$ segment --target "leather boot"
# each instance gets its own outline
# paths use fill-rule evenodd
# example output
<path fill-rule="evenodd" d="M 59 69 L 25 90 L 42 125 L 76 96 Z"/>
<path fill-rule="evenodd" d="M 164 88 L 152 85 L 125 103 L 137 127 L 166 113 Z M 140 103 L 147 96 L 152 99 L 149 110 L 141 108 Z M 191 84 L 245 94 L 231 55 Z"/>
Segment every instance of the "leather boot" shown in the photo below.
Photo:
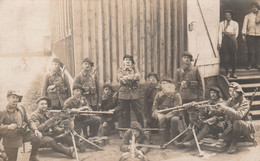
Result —
<path fill-rule="evenodd" d="M 72 153 L 71 149 L 66 149 L 55 141 L 54 140 L 50 142 L 49 143 L 49 144 L 53 151 L 60 153 L 61 153 L 68 156 L 73 158 L 73 151 Z"/>
<path fill-rule="evenodd" d="M 228 154 L 232 154 L 236 152 L 237 150 L 237 144 L 235 140 L 233 140 L 230 146 L 227 151 Z"/>
<path fill-rule="evenodd" d="M 29 161 L 40 161 L 37 159 L 38 147 L 39 146 L 37 146 L 33 144 L 32 143 L 32 148 L 30 156 Z"/>

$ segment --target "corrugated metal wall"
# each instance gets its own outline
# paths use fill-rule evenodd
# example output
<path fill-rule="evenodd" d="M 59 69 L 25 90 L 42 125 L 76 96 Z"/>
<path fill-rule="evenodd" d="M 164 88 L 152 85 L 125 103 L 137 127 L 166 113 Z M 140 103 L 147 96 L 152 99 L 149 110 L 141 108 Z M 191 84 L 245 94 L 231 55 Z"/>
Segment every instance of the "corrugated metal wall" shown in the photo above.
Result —
<path fill-rule="evenodd" d="M 174 73 L 179 65 L 180 60 L 179 53 L 187 48 L 186 42 L 186 0 L 72 0 L 73 35 L 74 59 L 69 60 L 75 64 L 75 69 L 69 69 L 78 73 L 81 69 L 81 62 L 84 57 L 90 57 L 94 61 L 97 68 L 101 84 L 106 83 L 117 84 L 116 74 L 117 68 L 122 65 L 123 56 L 127 54 L 133 55 L 137 66 L 142 75 L 142 81 L 144 81 L 146 74 L 152 71 L 156 72 L 161 76 L 166 76 L 173 77 Z M 68 57 L 66 53 L 56 55 L 63 57 Z M 59 43 L 54 43 L 53 48 L 58 48 Z"/>

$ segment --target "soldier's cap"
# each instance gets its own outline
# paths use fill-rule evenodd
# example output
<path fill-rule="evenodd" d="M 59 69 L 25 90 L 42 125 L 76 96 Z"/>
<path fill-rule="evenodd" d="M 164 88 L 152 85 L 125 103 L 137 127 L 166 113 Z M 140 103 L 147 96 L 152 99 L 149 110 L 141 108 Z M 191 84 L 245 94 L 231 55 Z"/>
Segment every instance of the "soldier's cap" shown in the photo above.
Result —
<path fill-rule="evenodd" d="M 37 105 L 41 100 L 45 100 L 47 103 L 49 108 L 51 105 L 51 99 L 47 97 L 41 97 L 36 101 Z"/>
<path fill-rule="evenodd" d="M 184 51 L 183 50 L 182 57 L 187 56 L 189 56 L 191 61 L 195 60 L 193 59 L 193 55 L 188 51 Z"/>
<path fill-rule="evenodd" d="M 165 77 L 161 79 L 160 82 L 161 83 L 164 81 L 171 83 L 172 83 L 172 80 L 169 78 Z"/>
<path fill-rule="evenodd" d="M 239 93 L 244 94 L 244 92 L 241 86 L 236 82 L 232 82 L 229 84 L 229 88 L 234 88 L 235 91 Z"/>
<path fill-rule="evenodd" d="M 18 91 L 13 90 L 9 90 L 7 93 L 7 97 L 12 96 L 10 95 L 14 95 L 18 97 L 19 97 L 19 101 L 20 103 L 23 97 L 22 94 Z"/>
<path fill-rule="evenodd" d="M 219 98 L 222 98 L 222 96 L 223 98 L 222 93 L 219 88 L 215 86 L 211 86 L 209 90 L 210 91 L 215 91 L 217 93 Z"/>
<path fill-rule="evenodd" d="M 83 59 L 82 63 L 86 62 L 90 63 L 92 67 L 94 66 L 94 62 L 88 57 L 87 57 Z"/>
<path fill-rule="evenodd" d="M 53 58 L 52 62 L 54 62 L 59 63 L 61 68 L 63 67 L 63 64 L 59 58 Z"/>
<path fill-rule="evenodd" d="M 143 130 L 141 124 L 136 121 L 133 121 L 130 126 L 131 129 L 139 130 L 142 134 L 143 132 Z"/>
<path fill-rule="evenodd" d="M 74 84 L 73 86 L 73 90 L 77 89 L 81 89 L 83 94 L 85 91 L 83 87 L 79 84 Z"/>
<path fill-rule="evenodd" d="M 113 91 L 113 88 L 111 84 L 104 84 L 103 89 L 108 88 L 110 88 L 111 91 Z"/>
<path fill-rule="evenodd" d="M 134 56 L 129 55 L 125 55 L 123 58 L 123 60 L 126 58 L 130 58 L 132 62 L 132 64 L 135 64 L 133 57 Z"/>
<path fill-rule="evenodd" d="M 159 80 L 159 78 L 157 73 L 151 72 L 149 74 L 148 72 L 147 78 L 149 78 L 151 76 L 155 76 L 158 82 Z"/>

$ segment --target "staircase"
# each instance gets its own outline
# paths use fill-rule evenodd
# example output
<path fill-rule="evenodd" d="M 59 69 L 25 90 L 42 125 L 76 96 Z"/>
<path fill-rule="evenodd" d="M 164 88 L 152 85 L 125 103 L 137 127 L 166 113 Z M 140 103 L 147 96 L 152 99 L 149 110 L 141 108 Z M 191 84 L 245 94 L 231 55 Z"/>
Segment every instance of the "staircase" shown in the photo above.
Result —
<path fill-rule="evenodd" d="M 256 91 L 255 97 L 250 110 L 254 119 L 260 119 L 260 71 L 256 69 L 246 70 L 248 69 L 237 69 L 237 72 L 238 78 L 229 78 L 228 80 L 229 82 L 233 82 L 233 81 L 238 83 L 242 86 L 243 90 L 245 93 L 245 97 L 249 99 L 250 101 L 252 94 L 253 94 L 256 87 L 258 88 L 257 93 Z"/>

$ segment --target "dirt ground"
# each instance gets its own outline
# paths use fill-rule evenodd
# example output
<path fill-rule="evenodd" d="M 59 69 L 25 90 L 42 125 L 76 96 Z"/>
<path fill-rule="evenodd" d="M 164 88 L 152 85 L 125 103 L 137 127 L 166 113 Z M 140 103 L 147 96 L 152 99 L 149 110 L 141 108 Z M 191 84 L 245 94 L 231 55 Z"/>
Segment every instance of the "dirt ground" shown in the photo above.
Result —
<path fill-rule="evenodd" d="M 172 145 L 170 145 L 167 149 L 161 150 L 163 149 L 151 149 L 149 153 L 145 154 L 150 161 L 191 161 L 189 160 L 196 161 L 221 161 L 219 160 L 226 161 L 260 161 L 259 152 L 260 154 L 260 146 L 255 147 L 250 143 L 239 143 L 239 150 L 236 154 L 218 153 L 210 151 L 203 151 L 205 156 L 201 157 L 197 157 L 197 149 L 192 149 L 188 148 L 184 149 L 180 149 Z M 79 153 L 79 161 L 118 161 L 122 153 L 119 149 L 119 144 L 120 146 L 121 141 L 118 135 L 114 134 L 115 135 L 109 136 L 109 144 L 104 146 L 104 151 L 96 151 L 88 149 L 83 153 Z M 40 149 L 38 154 L 38 158 L 42 161 L 50 160 L 53 161 L 69 161 L 74 159 L 68 158 L 64 155 L 53 152 L 50 148 Z M 25 153 L 22 152 L 22 148 L 20 148 L 19 155 L 19 161 L 26 161 L 29 159 L 30 151 L 30 144 L 26 143 Z M 260 142 L 260 130 L 256 134 L 256 138 L 259 144 Z M 153 134 L 151 139 L 156 139 L 160 137 L 158 134 Z"/>

